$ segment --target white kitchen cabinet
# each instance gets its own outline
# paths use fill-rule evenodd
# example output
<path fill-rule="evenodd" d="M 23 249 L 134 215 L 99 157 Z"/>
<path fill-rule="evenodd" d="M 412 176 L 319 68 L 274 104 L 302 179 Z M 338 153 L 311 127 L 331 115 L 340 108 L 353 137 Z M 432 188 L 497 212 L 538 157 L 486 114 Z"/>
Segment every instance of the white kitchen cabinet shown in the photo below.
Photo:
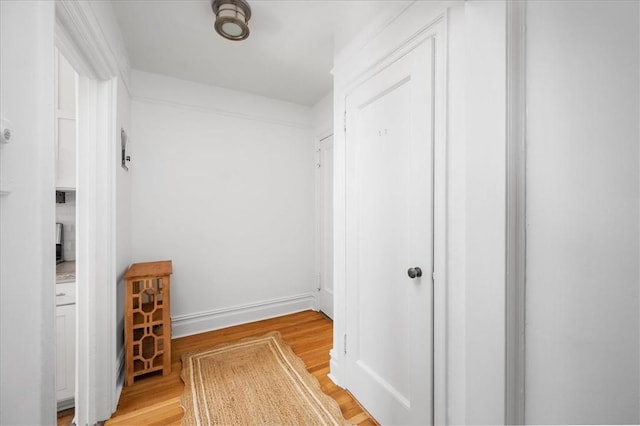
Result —
<path fill-rule="evenodd" d="M 74 190 L 76 185 L 76 75 L 75 71 L 68 62 L 61 54 L 57 55 L 56 116 L 56 188 L 60 190 Z"/>
<path fill-rule="evenodd" d="M 75 364 L 76 316 L 75 293 L 75 283 L 56 284 L 56 330 L 57 334 L 56 339 L 57 345 L 56 390 L 57 394 L 58 410 L 74 406 L 75 386 Z"/>

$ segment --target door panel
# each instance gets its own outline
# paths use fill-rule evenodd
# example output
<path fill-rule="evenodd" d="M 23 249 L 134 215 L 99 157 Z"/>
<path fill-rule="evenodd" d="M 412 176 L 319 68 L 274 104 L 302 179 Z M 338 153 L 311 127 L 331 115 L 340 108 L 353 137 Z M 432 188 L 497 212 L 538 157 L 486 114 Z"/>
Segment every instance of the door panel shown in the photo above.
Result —
<path fill-rule="evenodd" d="M 75 304 L 56 306 L 56 339 L 57 349 L 56 358 L 57 362 L 56 377 L 56 389 L 57 401 L 60 402 L 74 398 L 75 392 L 75 323 Z"/>
<path fill-rule="evenodd" d="M 348 388 L 381 424 L 432 424 L 433 348 L 432 306 L 433 238 L 433 52 L 432 41 L 428 40 L 355 89 L 347 98 L 347 352 Z M 406 272 L 410 267 L 421 267 L 422 276 L 411 279 Z"/>
<path fill-rule="evenodd" d="M 320 203 L 320 238 L 321 242 L 320 253 L 321 258 L 320 260 L 319 309 L 328 316 L 333 319 L 333 307 L 334 303 L 333 282 L 333 136 L 330 136 L 320 141 L 319 146 L 319 163 L 318 163 Z"/>

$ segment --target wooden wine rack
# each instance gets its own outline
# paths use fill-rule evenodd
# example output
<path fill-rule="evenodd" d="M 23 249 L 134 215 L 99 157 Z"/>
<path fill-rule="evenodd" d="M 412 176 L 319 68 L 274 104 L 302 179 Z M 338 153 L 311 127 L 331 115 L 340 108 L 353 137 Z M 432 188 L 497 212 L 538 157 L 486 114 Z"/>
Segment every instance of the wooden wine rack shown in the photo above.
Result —
<path fill-rule="evenodd" d="M 161 370 L 165 376 L 171 373 L 171 331 L 170 308 L 170 276 L 172 272 L 172 261 L 167 261 L 153 262 L 132 264 L 124 277 L 126 282 L 125 307 L 126 386 L 133 384 L 135 377 L 148 373 Z"/>

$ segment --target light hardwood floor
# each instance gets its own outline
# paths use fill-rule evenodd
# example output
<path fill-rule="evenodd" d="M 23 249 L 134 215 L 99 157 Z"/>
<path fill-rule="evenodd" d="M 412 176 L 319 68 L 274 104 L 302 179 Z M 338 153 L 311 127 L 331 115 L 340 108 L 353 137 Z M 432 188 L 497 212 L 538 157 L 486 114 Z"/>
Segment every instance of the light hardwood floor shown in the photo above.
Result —
<path fill-rule="evenodd" d="M 317 378 L 323 391 L 337 401 L 346 419 L 357 425 L 373 425 L 377 424 L 349 393 L 336 385 L 326 376 L 329 372 L 329 351 L 332 347 L 332 322 L 321 314 L 313 311 L 307 311 L 290 315 L 172 340 L 172 373 L 167 376 L 157 375 L 137 379 L 134 384 L 123 389 L 117 411 L 107 423 L 107 426 L 128 425 L 179 425 L 184 414 L 179 402 L 184 386 L 180 377 L 181 367 L 181 357 L 184 352 L 208 348 L 221 343 L 231 342 L 247 337 L 261 335 L 271 331 L 280 331 L 283 338 L 305 363 L 307 370 Z"/>

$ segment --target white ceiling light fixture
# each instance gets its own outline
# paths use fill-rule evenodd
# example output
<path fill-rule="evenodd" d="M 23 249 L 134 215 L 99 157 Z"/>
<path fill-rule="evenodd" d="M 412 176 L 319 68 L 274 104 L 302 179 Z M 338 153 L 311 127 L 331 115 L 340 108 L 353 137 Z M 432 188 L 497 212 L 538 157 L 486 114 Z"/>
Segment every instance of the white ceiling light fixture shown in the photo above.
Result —
<path fill-rule="evenodd" d="M 223 37 L 232 40 L 245 40 L 249 35 L 249 30 L 248 23 L 251 16 L 251 9 L 246 0 L 212 0 L 211 7 L 216 17 L 214 26 L 216 31 Z"/>

